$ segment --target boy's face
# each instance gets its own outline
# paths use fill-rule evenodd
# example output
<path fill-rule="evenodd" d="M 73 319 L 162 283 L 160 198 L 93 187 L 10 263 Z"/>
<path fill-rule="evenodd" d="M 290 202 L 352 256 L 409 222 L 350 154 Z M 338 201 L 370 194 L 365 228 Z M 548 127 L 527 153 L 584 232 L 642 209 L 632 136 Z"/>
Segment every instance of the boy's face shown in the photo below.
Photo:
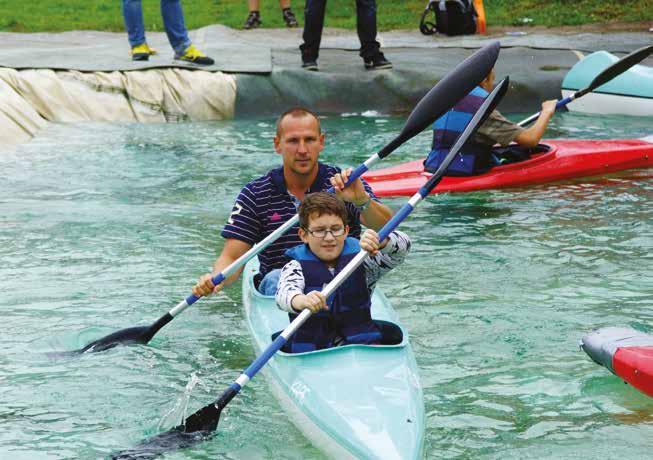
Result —
<path fill-rule="evenodd" d="M 299 230 L 299 235 L 303 242 L 307 244 L 313 253 L 321 260 L 329 264 L 335 264 L 335 262 L 342 252 L 349 228 L 345 225 L 340 217 L 330 214 L 323 214 L 319 216 L 315 213 L 310 216 L 309 220 L 308 231 L 301 228 Z M 327 231 L 322 239 L 321 232 Z M 334 233 L 340 236 L 334 236 Z"/>

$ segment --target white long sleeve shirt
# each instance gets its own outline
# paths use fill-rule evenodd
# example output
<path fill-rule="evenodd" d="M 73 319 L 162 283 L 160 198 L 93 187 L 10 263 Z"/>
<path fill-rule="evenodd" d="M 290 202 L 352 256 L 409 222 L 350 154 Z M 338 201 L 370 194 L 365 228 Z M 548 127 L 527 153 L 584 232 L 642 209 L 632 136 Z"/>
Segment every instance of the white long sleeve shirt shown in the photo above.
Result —
<path fill-rule="evenodd" d="M 367 257 L 363 263 L 366 276 L 367 288 L 371 294 L 377 281 L 385 274 L 403 262 L 411 247 L 411 240 L 404 232 L 394 231 L 388 237 L 388 244 L 374 256 Z M 304 294 L 305 281 L 301 264 L 293 259 L 282 268 L 275 298 L 280 309 L 290 312 L 295 312 L 291 306 L 292 299 L 297 295 Z M 334 269 L 330 269 L 333 275 Z"/>

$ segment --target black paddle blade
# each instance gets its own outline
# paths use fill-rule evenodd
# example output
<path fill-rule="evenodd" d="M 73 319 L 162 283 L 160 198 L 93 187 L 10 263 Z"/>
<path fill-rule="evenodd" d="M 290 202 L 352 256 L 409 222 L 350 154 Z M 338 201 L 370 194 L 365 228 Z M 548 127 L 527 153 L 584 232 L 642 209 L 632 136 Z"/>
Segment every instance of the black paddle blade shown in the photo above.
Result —
<path fill-rule="evenodd" d="M 185 433 L 202 432 L 211 432 L 216 430 L 221 412 L 239 391 L 240 387 L 234 384 L 227 388 L 218 400 L 202 408 L 184 420 Z"/>
<path fill-rule="evenodd" d="M 459 64 L 432 88 L 418 103 L 409 116 L 400 134 L 381 150 L 377 153 L 380 158 L 384 158 L 402 144 L 425 129 L 462 99 L 486 77 L 494 66 L 500 50 L 500 44 L 497 40 L 480 49 Z"/>
<path fill-rule="evenodd" d="M 239 387 L 232 384 L 222 395 L 219 399 L 195 412 L 185 420 L 183 424 L 166 432 L 156 435 L 144 441 L 133 448 L 113 455 L 112 458 L 124 460 L 129 459 L 144 459 L 153 458 L 166 452 L 191 446 L 208 439 L 217 428 L 221 412 L 239 391 Z"/>
<path fill-rule="evenodd" d="M 133 327 L 120 330 L 92 342 L 91 342 L 82 348 L 73 352 L 74 353 L 98 352 L 110 349 L 118 345 L 135 344 L 135 343 L 142 344 L 146 343 L 151 339 L 150 326 L 140 326 L 138 327 Z"/>
<path fill-rule="evenodd" d="M 639 49 L 625 56 L 605 69 L 594 78 L 588 87 L 580 91 L 576 98 L 594 90 L 595 89 L 611 80 L 640 62 L 653 53 L 653 44 Z"/>
<path fill-rule="evenodd" d="M 153 459 L 167 452 L 190 447 L 204 441 L 211 436 L 211 432 L 203 432 L 185 433 L 183 424 L 166 432 L 161 433 L 146 440 L 133 448 L 113 454 L 111 458 L 117 460 Z"/>
<path fill-rule="evenodd" d="M 73 355 L 77 354 L 104 351 L 119 345 L 142 344 L 147 344 L 159 330 L 174 318 L 168 312 L 154 323 L 148 326 L 140 326 L 127 328 L 117 331 L 92 342 L 80 349 L 68 352 L 60 353 L 55 352 L 53 355 Z"/>

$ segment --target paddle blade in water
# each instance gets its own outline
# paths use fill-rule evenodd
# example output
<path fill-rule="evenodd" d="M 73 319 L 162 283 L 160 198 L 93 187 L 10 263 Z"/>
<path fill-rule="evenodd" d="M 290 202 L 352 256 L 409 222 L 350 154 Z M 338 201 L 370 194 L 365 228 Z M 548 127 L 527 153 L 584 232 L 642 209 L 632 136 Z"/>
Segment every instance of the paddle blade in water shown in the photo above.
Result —
<path fill-rule="evenodd" d="M 494 66 L 500 50 L 500 42 L 493 42 L 480 49 L 470 56 L 457 66 L 434 86 L 420 101 L 410 114 L 400 134 L 381 150 L 378 154 L 379 158 L 384 158 L 406 141 L 421 132 L 456 104 L 481 82 L 490 72 Z"/>
<path fill-rule="evenodd" d="M 140 344 L 146 343 L 151 339 L 150 326 L 140 326 L 138 327 L 133 327 L 120 330 L 92 342 L 74 352 L 81 353 L 105 351 L 119 345 L 139 343 Z"/>
<path fill-rule="evenodd" d="M 204 441 L 211 436 L 211 432 L 200 432 L 188 433 L 184 431 L 183 424 L 166 432 L 161 433 L 146 440 L 140 444 L 132 448 L 112 455 L 111 458 L 117 460 L 138 460 L 155 458 L 167 452 L 190 447 L 196 444 Z"/>
<path fill-rule="evenodd" d="M 112 458 L 124 460 L 131 459 L 142 459 L 153 458 L 167 452 L 187 447 L 206 440 L 217 428 L 221 412 L 231 399 L 239 392 L 233 386 L 228 388 L 218 400 L 200 409 L 187 418 L 183 424 L 166 432 L 156 435 L 144 441 L 135 447 L 113 455 Z"/>

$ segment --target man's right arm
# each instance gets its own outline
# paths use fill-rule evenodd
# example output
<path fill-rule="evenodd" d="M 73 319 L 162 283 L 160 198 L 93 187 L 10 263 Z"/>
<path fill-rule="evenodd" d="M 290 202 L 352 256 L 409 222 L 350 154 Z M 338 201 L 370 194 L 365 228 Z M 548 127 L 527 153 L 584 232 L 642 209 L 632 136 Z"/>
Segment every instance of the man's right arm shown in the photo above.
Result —
<path fill-rule="evenodd" d="M 215 287 L 211 279 L 230 265 L 250 249 L 252 245 L 241 240 L 229 238 L 225 240 L 225 244 L 219 256 L 214 263 L 212 273 L 203 275 L 192 289 L 194 295 L 199 296 L 206 296 L 212 293 L 216 293 L 223 289 L 225 285 L 229 285 L 239 278 L 244 266 L 242 266 L 232 275 L 223 282 Z"/>

